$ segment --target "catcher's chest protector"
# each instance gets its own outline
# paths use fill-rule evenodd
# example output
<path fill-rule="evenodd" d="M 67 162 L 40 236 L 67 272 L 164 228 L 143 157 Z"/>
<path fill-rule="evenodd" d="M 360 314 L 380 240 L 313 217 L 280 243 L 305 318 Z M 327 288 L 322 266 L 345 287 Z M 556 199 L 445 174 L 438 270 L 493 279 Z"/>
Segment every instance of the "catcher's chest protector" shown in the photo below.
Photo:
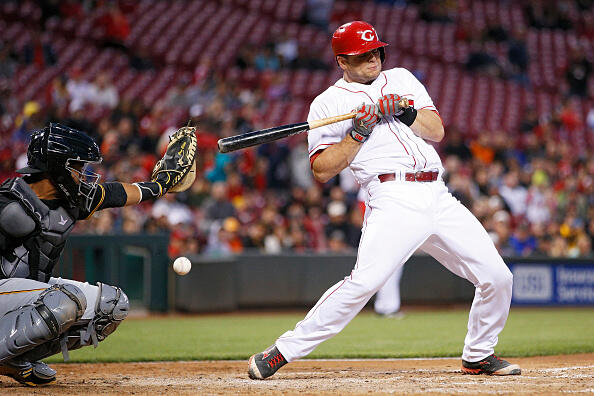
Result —
<path fill-rule="evenodd" d="M 67 238 L 72 230 L 77 218 L 77 214 L 62 207 L 51 209 L 40 200 L 27 184 L 20 178 L 6 180 L 0 187 L 0 194 L 21 205 L 23 220 L 30 218 L 36 223 L 36 230 L 27 238 L 15 247 L 16 243 L 7 243 L 8 249 L 2 252 L 0 267 L 0 278 L 27 278 L 47 283 L 51 275 L 52 271 L 62 252 Z"/>

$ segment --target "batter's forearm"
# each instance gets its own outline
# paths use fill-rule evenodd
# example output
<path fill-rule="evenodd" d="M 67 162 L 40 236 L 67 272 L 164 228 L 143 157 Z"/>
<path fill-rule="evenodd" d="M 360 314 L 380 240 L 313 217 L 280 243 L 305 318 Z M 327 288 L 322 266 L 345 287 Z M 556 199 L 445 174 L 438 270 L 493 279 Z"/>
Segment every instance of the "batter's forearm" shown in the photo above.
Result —
<path fill-rule="evenodd" d="M 348 134 L 341 142 L 340 142 L 331 146 L 323 151 L 314 161 L 312 165 L 312 171 L 315 179 L 323 183 L 325 183 L 344 169 L 349 166 L 362 145 L 363 144 L 356 141 Z"/>
<path fill-rule="evenodd" d="M 437 113 L 431 110 L 424 109 L 417 111 L 417 116 L 414 122 L 410 127 L 413 132 L 418 136 L 424 139 L 436 142 L 440 142 L 444 136 L 444 128 L 441 120 Z"/>

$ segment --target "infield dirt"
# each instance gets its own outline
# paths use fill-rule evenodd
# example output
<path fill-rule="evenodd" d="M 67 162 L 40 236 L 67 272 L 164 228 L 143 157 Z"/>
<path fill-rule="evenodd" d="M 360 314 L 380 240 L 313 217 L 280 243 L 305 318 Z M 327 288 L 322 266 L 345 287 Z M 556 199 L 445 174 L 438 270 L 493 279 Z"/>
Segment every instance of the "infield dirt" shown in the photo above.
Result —
<path fill-rule="evenodd" d="M 181 362 L 67 364 L 52 365 L 59 371 L 57 381 L 51 385 L 40 388 L 26 388 L 8 378 L 0 377 L 0 393 L 17 396 L 32 395 L 268 395 L 360 395 L 411 394 L 426 395 L 463 394 L 549 395 L 564 394 L 594 394 L 594 354 L 567 355 L 508 359 L 522 366 L 522 376 L 499 377 L 462 375 L 459 371 L 460 359 L 335 360 L 303 360 L 291 363 L 281 369 L 275 376 L 263 381 L 250 380 L 247 376 L 247 361 L 203 361 Z"/>

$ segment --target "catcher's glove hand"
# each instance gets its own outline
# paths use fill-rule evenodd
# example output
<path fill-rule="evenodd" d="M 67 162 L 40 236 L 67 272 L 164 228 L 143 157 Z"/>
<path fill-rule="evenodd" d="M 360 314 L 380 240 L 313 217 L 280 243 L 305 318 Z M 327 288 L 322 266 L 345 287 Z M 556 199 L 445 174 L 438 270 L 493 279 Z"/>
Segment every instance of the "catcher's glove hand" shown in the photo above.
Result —
<path fill-rule="evenodd" d="M 162 194 L 169 192 L 178 192 L 187 190 L 195 180 L 196 174 L 197 139 L 195 133 L 196 127 L 182 127 L 172 135 L 163 158 L 156 163 L 151 176 L 151 181 L 159 183 L 162 189 Z"/>

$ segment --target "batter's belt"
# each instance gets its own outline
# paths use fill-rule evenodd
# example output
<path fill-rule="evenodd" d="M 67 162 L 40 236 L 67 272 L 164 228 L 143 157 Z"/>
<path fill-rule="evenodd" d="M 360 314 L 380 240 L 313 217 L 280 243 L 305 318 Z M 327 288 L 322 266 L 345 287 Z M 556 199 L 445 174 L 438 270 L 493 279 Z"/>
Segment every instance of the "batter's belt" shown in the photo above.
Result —
<path fill-rule="evenodd" d="M 378 180 L 382 183 L 395 180 L 400 181 L 426 182 L 437 181 L 439 176 L 439 171 L 418 171 L 416 172 L 407 172 L 387 173 L 378 175 Z"/>

